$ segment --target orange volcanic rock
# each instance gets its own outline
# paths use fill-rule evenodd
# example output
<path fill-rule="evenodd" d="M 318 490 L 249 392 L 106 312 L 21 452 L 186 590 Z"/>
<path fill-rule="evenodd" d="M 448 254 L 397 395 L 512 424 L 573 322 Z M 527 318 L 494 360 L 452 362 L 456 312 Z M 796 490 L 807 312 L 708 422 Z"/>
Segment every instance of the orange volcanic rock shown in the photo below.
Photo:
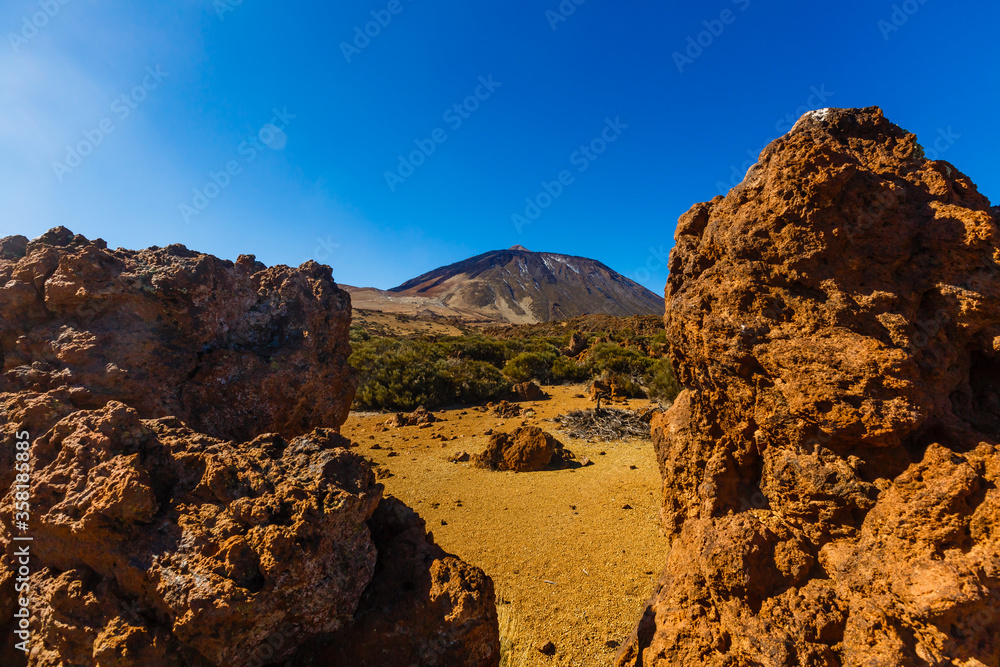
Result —
<path fill-rule="evenodd" d="M 334 283 L 329 267 L 310 262 L 297 269 L 282 266 L 266 268 L 251 256 L 242 256 L 235 264 L 176 245 L 139 251 L 109 250 L 103 240 L 92 241 L 59 227 L 28 243 L 22 236 L 0 240 L 0 349 L 3 353 L 0 392 L 47 392 L 59 389 L 75 408 L 95 409 L 115 399 L 126 403 L 145 418 L 176 416 L 197 431 L 221 438 L 244 440 L 267 431 L 293 437 L 319 426 L 337 428 L 345 420 L 357 386 L 347 367 L 351 298 Z"/>
<path fill-rule="evenodd" d="M 511 392 L 513 400 L 520 402 L 530 402 L 543 400 L 548 397 L 543 390 L 535 383 L 530 381 L 513 385 Z"/>
<path fill-rule="evenodd" d="M 195 433 L 173 418 L 145 421 L 123 403 L 111 402 L 99 411 L 80 411 L 64 419 L 33 445 L 31 607 L 38 622 L 29 659 L 31 665 L 102 664 L 112 655 L 128 665 L 243 665 L 285 623 L 294 623 L 305 636 L 336 631 L 349 624 L 374 571 L 377 552 L 365 525 L 383 494 L 366 461 L 346 449 L 351 444 L 331 430 L 318 430 L 290 441 L 267 434 L 242 445 Z M 0 587 L 13 590 L 14 568 L 0 568 Z M 13 600 L 5 594 L 0 614 L 11 619 Z M 5 517 L 12 511 L 13 493 L 0 502 Z M 7 528 L 0 535 L 6 553 L 13 547 Z"/>
<path fill-rule="evenodd" d="M 361 600 L 354 625 L 303 647 L 291 664 L 300 666 L 382 667 L 388 665 L 456 666 L 481 667 L 499 664 L 500 644 L 494 640 L 499 631 L 495 594 L 492 580 L 481 571 L 444 552 L 427 533 L 424 521 L 412 510 L 395 498 L 387 498 L 379 505 L 369 524 L 378 555 L 374 578 Z"/>
<path fill-rule="evenodd" d="M 520 427 L 511 433 L 496 433 L 492 435 L 485 451 L 480 455 L 473 456 L 473 464 L 477 467 L 503 471 L 507 470 L 515 472 L 535 472 L 543 470 L 554 462 L 559 463 L 563 461 L 564 453 L 562 445 L 551 435 L 534 426 Z"/>
<path fill-rule="evenodd" d="M 401 428 L 409 426 L 419 426 L 428 425 L 438 421 L 438 417 L 433 413 L 427 410 L 425 406 L 420 406 L 410 414 L 398 413 L 385 422 L 385 426 L 389 428 Z"/>
<path fill-rule="evenodd" d="M 946 162 L 926 160 L 915 136 L 888 122 L 878 108 L 810 112 L 785 136 L 769 145 L 741 185 L 680 217 L 670 264 L 665 322 L 674 366 L 685 390 L 667 413 L 653 417 L 653 435 L 664 481 L 662 519 L 674 541 L 662 579 L 632 638 L 622 648 L 616 665 L 906 666 L 910 665 L 1000 665 L 1000 235 L 996 211 L 965 175 Z"/>
<path fill-rule="evenodd" d="M 464 664 L 491 667 L 499 663 L 499 633 L 492 581 L 482 571 L 437 548 L 418 517 L 395 500 L 384 500 L 369 462 L 349 451 L 352 444 L 338 434 L 357 386 L 348 364 L 351 303 L 324 265 L 266 268 L 244 255 L 235 264 L 177 246 L 139 251 L 111 250 L 60 228 L 30 242 L 19 236 L 0 240 L 0 446 L 0 517 L 13 517 L 19 499 L 15 479 L 15 442 L 30 439 L 30 521 L 27 529 L 0 521 L 0 634 L 12 639 L 18 562 L 13 553 L 30 543 L 31 642 L 27 660 L 8 640 L 0 649 L 0 664 L 179 667 L 260 665 L 302 658 L 302 647 L 338 636 L 350 642 L 352 664 L 380 664 L 381 642 L 390 636 L 396 656 L 412 655 L 422 664 Z M 413 623 L 391 629 L 370 621 L 373 607 L 381 618 Z M 31 543 L 14 541 L 27 533 Z"/>

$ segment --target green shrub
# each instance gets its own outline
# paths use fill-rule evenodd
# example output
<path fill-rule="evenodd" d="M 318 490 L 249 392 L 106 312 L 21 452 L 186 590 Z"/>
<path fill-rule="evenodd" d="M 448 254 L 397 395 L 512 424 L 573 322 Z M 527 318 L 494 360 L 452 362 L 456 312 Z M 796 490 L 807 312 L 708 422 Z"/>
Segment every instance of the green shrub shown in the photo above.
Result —
<path fill-rule="evenodd" d="M 591 377 L 591 369 L 589 365 L 579 363 L 568 357 L 560 356 L 555 359 L 552 365 L 551 372 L 553 381 L 557 383 L 569 383 L 585 381 Z"/>
<path fill-rule="evenodd" d="M 421 405 L 432 408 L 461 403 L 474 405 L 507 397 L 512 382 L 564 383 L 585 381 L 593 377 L 614 381 L 627 396 L 634 397 L 648 395 L 655 400 L 672 401 L 680 390 L 668 361 L 653 359 L 637 351 L 611 343 L 599 344 L 592 348 L 587 364 L 559 355 L 559 349 L 567 343 L 569 336 L 500 340 L 481 334 L 434 339 L 418 338 L 399 340 L 372 336 L 359 327 L 351 327 L 352 352 L 350 363 L 357 372 L 360 384 L 354 407 L 362 409 L 412 410 Z M 653 344 L 665 345 L 665 335 L 656 334 Z"/>
<path fill-rule="evenodd" d="M 372 338 L 363 327 L 357 326 L 351 326 L 349 332 L 351 345 L 366 342 Z"/>
<path fill-rule="evenodd" d="M 663 359 L 654 363 L 645 378 L 645 382 L 649 398 L 663 402 L 673 402 L 679 393 L 681 388 L 675 377 L 670 361 Z"/>
<path fill-rule="evenodd" d="M 635 350 L 623 348 L 613 344 L 603 343 L 594 347 L 591 352 L 590 361 L 595 373 L 600 375 L 616 374 L 635 379 L 641 378 L 653 364 L 654 360 L 641 354 Z"/>
<path fill-rule="evenodd" d="M 449 362 L 448 376 L 453 388 L 455 401 L 461 403 L 475 404 L 496 401 L 508 397 L 511 389 L 511 384 L 495 366 L 484 361 L 474 360 L 462 360 L 455 362 Z"/>
<path fill-rule="evenodd" d="M 503 368 L 504 364 L 511 356 L 503 342 L 478 334 L 477 335 L 447 338 L 441 341 L 446 357 L 453 359 L 465 359 L 479 361 L 488 363 L 499 369 Z"/>
<path fill-rule="evenodd" d="M 549 382 L 552 376 L 552 365 L 557 357 L 553 352 L 523 352 L 513 358 L 505 365 L 502 373 L 515 382 L 524 382 L 535 380 L 544 383 Z"/>
<path fill-rule="evenodd" d="M 449 359 L 444 356 L 448 346 L 420 340 L 400 341 L 384 338 L 377 338 L 355 344 L 350 363 L 359 375 L 359 386 L 354 406 L 364 409 L 412 410 L 422 405 L 431 408 L 458 403 L 478 403 L 507 397 L 511 385 L 493 364 L 473 359 Z"/>
<path fill-rule="evenodd" d="M 355 346 L 350 362 L 358 372 L 360 384 L 354 403 L 361 408 L 386 408 L 411 410 L 422 405 L 441 405 L 444 398 L 450 394 L 450 383 L 444 372 L 447 365 L 431 344 L 413 341 L 395 341 L 390 339 L 378 338 Z"/>

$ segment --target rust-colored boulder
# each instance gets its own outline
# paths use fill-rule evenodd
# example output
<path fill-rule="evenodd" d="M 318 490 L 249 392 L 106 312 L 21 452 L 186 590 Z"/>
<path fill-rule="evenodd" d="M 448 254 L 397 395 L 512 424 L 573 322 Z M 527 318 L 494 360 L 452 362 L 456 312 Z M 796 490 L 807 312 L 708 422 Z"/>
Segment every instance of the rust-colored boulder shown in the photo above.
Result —
<path fill-rule="evenodd" d="M 551 435 L 534 426 L 519 427 L 512 433 L 496 433 L 492 435 L 486 449 L 482 454 L 473 456 L 472 461 L 474 466 L 493 470 L 521 472 L 537 472 L 563 460 L 564 452 L 562 445 Z"/>
<path fill-rule="evenodd" d="M 96 409 L 113 400 L 123 401 L 145 418 L 176 416 L 196 431 L 224 439 L 243 440 L 271 431 L 293 438 L 316 427 L 338 428 L 345 420 L 357 386 L 346 362 L 349 355 L 350 296 L 333 281 L 330 268 L 310 261 L 297 269 L 281 266 L 267 268 L 246 254 L 234 263 L 176 245 L 139 251 L 108 249 L 102 240 L 92 241 L 59 227 L 28 243 L 21 236 L 0 240 L 0 392 L 46 392 L 59 390 L 75 409 Z"/>
<path fill-rule="evenodd" d="M 349 451 L 352 444 L 337 434 L 353 399 L 355 380 L 347 363 L 350 301 L 322 265 L 267 269 L 246 255 L 233 264 L 175 246 L 138 252 L 113 250 L 59 228 L 31 242 L 18 236 L 0 240 L 0 481 L 0 517 L 12 517 L 18 501 L 14 466 L 17 441 L 31 441 L 30 516 L 27 528 L 0 520 L 0 635 L 13 639 L 17 567 L 14 550 L 30 547 L 31 642 L 27 659 L 9 640 L 0 647 L 0 665 L 43 667 L 138 665 L 161 667 L 255 666 L 299 658 L 302 645 L 349 631 L 355 660 L 374 665 L 384 651 L 369 655 L 389 630 L 363 620 L 362 594 L 368 592 L 384 618 L 418 617 L 421 623 L 393 634 L 395 655 L 438 656 L 473 665 L 497 665 L 499 641 L 492 582 L 482 571 L 436 549 L 420 521 L 395 500 L 383 519 L 371 518 L 383 495 L 369 462 Z M 383 593 L 397 588 L 396 607 Z M 391 517 L 399 515 L 401 528 L 393 534 Z M 428 579 L 428 589 L 405 587 Z M 27 533 L 30 543 L 13 540 Z"/>
<path fill-rule="evenodd" d="M 924 159 L 915 136 L 888 122 L 878 108 L 812 112 L 766 149 L 741 185 L 681 216 L 670 261 L 665 322 L 672 360 L 684 390 L 667 413 L 653 416 L 653 436 L 664 482 L 661 518 L 673 542 L 662 579 L 632 638 L 622 648 L 616 665 L 886 666 L 1000 664 L 1000 451 L 1000 234 L 994 208 L 952 164 Z"/>
<path fill-rule="evenodd" d="M 511 394 L 514 401 L 523 402 L 540 401 L 545 399 L 549 396 L 536 384 L 531 381 L 517 384 L 512 387 Z"/>
<path fill-rule="evenodd" d="M 378 554 L 374 577 L 361 600 L 354 625 L 302 647 L 292 664 L 307 667 L 382 667 L 388 665 L 420 665 L 426 667 L 490 667 L 498 664 L 500 658 L 499 627 L 493 583 L 482 571 L 444 552 L 427 532 L 424 521 L 412 510 L 391 496 L 383 500 L 368 523 Z"/>
<path fill-rule="evenodd" d="M 568 346 L 562 350 L 562 355 L 570 357 L 576 357 L 588 349 L 588 341 L 585 336 L 578 332 L 573 332 L 568 343 Z"/>
<path fill-rule="evenodd" d="M 99 411 L 77 411 L 34 442 L 31 511 L 31 608 L 36 622 L 29 660 L 30 665 L 243 665 L 283 623 L 294 623 L 305 636 L 337 631 L 351 621 L 376 565 L 376 548 L 365 526 L 383 492 L 365 460 L 346 449 L 351 444 L 333 431 L 320 429 L 290 441 L 268 434 L 241 445 L 195 433 L 173 418 L 142 421 L 134 410 L 112 401 Z M 5 523 L 0 534 L 5 557 L 0 573 L 2 590 L 13 590 L 16 569 L 10 565 L 17 531 Z M 5 594 L 0 599 L 4 627 L 13 616 L 13 598 Z M 0 501 L 2 516 L 11 516 L 15 499 L 12 491 Z"/>
<path fill-rule="evenodd" d="M 435 415 L 429 411 L 422 405 L 411 413 L 399 413 L 392 416 L 384 425 L 390 428 L 400 428 L 410 426 L 427 426 L 441 420 Z"/>

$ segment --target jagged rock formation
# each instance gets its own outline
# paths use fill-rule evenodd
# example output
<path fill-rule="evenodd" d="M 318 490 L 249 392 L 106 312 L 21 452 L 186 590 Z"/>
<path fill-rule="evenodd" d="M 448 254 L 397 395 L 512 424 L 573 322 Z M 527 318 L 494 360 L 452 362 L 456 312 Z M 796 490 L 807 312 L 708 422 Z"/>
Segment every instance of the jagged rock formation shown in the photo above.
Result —
<path fill-rule="evenodd" d="M 127 406 L 113 401 L 98 411 L 77 411 L 34 443 L 32 587 L 39 621 L 29 663 L 34 665 L 101 664 L 111 656 L 133 665 L 246 665 L 254 651 L 285 623 L 294 623 L 305 636 L 337 631 L 349 623 L 374 570 L 377 552 L 364 525 L 379 503 L 382 490 L 365 461 L 347 450 L 351 444 L 332 431 L 315 431 L 290 442 L 271 434 L 241 445 L 194 433 L 173 417 L 144 422 Z M 14 569 L 0 569 L 0 585 L 13 589 Z"/>
<path fill-rule="evenodd" d="M 332 279 L 330 268 L 310 262 L 297 269 L 282 266 L 266 268 L 251 256 L 242 256 L 235 264 L 176 245 L 139 251 L 109 250 L 103 240 L 92 241 L 59 227 L 28 243 L 22 236 L 2 240 L 0 247 L 0 357 L 3 369 L 0 392 L 58 392 L 76 408 L 95 409 L 114 399 L 127 403 L 145 417 L 177 416 L 194 430 L 225 439 L 245 440 L 265 431 L 297 436 L 317 426 L 337 426 L 345 419 L 357 385 L 347 369 L 350 298 Z M 224 385 L 226 401 L 214 400 Z"/>
<path fill-rule="evenodd" d="M 367 288 L 348 288 L 357 298 L 357 308 L 417 315 L 424 312 L 478 321 L 499 321 L 519 324 L 545 322 L 592 314 L 601 314 L 624 317 L 639 315 L 662 315 L 663 299 L 596 260 L 553 253 L 532 252 L 518 245 L 509 249 L 488 252 L 426 273 L 386 292 Z"/>
<path fill-rule="evenodd" d="M 60 228 L 30 242 L 18 236 L 0 240 L 0 399 L 4 495 L 0 500 L 0 591 L 0 634 L 12 638 L 15 576 L 14 537 L 26 532 L 7 522 L 15 510 L 13 441 L 26 430 L 31 438 L 30 607 L 33 614 L 30 665 L 254 666 L 303 658 L 304 646 L 336 636 L 349 638 L 355 649 L 349 660 L 379 660 L 364 653 L 391 634 L 398 655 L 413 654 L 429 665 L 466 664 L 486 667 L 499 664 L 499 636 L 492 582 L 483 572 L 438 549 L 415 514 L 384 494 L 369 465 L 337 431 L 347 415 L 356 384 L 347 365 L 350 298 L 333 282 L 329 268 L 313 264 L 267 269 L 246 255 L 235 264 L 177 247 L 140 251 L 111 250 Z M 373 598 L 386 618 L 418 612 L 422 622 L 407 633 L 391 633 L 366 619 Z M 376 592 L 424 580 L 433 583 L 387 601 Z M 26 664 L 9 640 L 0 649 L 0 665 Z"/>
<path fill-rule="evenodd" d="M 396 499 L 388 499 L 379 505 L 369 524 L 379 556 L 372 585 L 366 590 L 352 624 L 339 633 L 325 637 L 304 647 L 292 663 L 298 666 L 382 667 L 388 665 L 495 665 L 499 657 L 496 651 L 497 613 L 493 583 L 482 571 L 444 552 L 427 533 L 424 521 L 412 510 Z"/>
<path fill-rule="evenodd" d="M 674 541 L 662 579 L 631 640 L 624 645 L 616 665 L 907 666 L 911 665 L 1000 665 L 1000 234 L 995 210 L 965 174 L 946 162 L 925 160 L 915 136 L 888 122 L 879 109 L 813 111 L 764 151 L 741 185 L 680 217 L 670 264 L 665 321 L 674 365 L 685 390 L 667 413 L 654 418 L 653 434 L 664 481 L 662 522 Z"/>

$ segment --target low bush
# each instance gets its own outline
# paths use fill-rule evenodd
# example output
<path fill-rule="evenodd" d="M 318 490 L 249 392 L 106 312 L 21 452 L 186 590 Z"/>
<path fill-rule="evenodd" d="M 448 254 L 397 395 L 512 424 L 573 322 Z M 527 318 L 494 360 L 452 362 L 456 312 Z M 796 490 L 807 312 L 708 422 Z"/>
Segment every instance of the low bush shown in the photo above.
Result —
<path fill-rule="evenodd" d="M 567 357 L 559 356 L 553 361 L 551 370 L 552 380 L 557 383 L 563 384 L 568 383 L 582 382 L 591 378 L 591 369 L 589 365 L 579 363 L 572 359 Z"/>
<path fill-rule="evenodd" d="M 600 343 L 591 350 L 590 361 L 594 374 L 605 376 L 615 374 L 628 377 L 636 380 L 645 375 L 653 364 L 654 360 L 633 349 L 624 348 L 617 345 L 606 343 Z"/>
<path fill-rule="evenodd" d="M 421 405 L 432 408 L 456 404 L 479 404 L 508 398 L 511 384 L 533 381 L 543 384 L 584 382 L 593 378 L 613 382 L 624 395 L 635 398 L 647 396 L 656 401 L 671 402 L 680 390 L 668 361 L 651 357 L 639 350 L 648 350 L 657 358 L 666 347 L 666 336 L 661 332 L 653 336 L 632 336 L 627 344 L 599 343 L 591 348 L 584 364 L 559 353 L 568 343 L 570 335 L 499 339 L 481 333 L 437 339 L 416 337 L 405 339 L 384 338 L 358 327 L 351 327 L 351 340 L 353 351 L 350 362 L 361 380 L 354 407 L 362 409 L 412 410 Z"/>
<path fill-rule="evenodd" d="M 668 403 L 672 403 L 682 388 L 676 379 L 669 360 L 661 359 L 653 364 L 645 378 L 648 396 L 652 400 Z"/>
<path fill-rule="evenodd" d="M 422 341 L 400 341 L 384 338 L 377 338 L 355 344 L 350 363 L 359 374 L 360 384 L 355 401 L 355 406 L 362 409 L 381 409 L 412 410 L 421 405 L 432 408 L 450 404 L 465 403 L 473 404 L 500 399 L 508 395 L 511 385 L 496 367 L 486 362 L 472 359 L 449 359 L 445 357 L 446 346 Z"/>
<path fill-rule="evenodd" d="M 513 358 L 504 366 L 503 373 L 512 380 L 519 383 L 534 380 L 543 383 L 548 383 L 552 377 L 552 366 L 558 356 L 552 352 L 522 352 Z"/>

